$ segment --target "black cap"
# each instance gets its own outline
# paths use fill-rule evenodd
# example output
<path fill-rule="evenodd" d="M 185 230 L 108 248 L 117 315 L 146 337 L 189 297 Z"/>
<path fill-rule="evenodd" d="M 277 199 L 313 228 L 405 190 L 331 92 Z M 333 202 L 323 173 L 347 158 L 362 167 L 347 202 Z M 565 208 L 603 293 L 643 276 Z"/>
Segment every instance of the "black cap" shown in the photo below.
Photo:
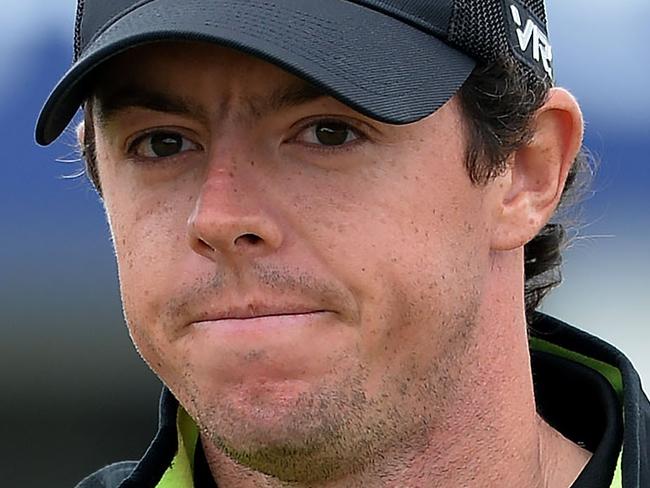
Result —
<path fill-rule="evenodd" d="M 242 51 L 268 61 L 304 79 L 369 117 L 391 124 L 411 123 L 430 115 L 452 97 L 478 64 L 508 55 L 534 77 L 552 79 L 552 53 L 547 34 L 544 0 L 183 0 L 78 0 L 74 63 L 55 88 L 44 105 L 36 127 L 36 141 L 43 145 L 50 144 L 61 134 L 92 89 L 92 75 L 98 67 L 114 56 L 139 45 L 168 40 L 189 40 L 210 42 Z"/>

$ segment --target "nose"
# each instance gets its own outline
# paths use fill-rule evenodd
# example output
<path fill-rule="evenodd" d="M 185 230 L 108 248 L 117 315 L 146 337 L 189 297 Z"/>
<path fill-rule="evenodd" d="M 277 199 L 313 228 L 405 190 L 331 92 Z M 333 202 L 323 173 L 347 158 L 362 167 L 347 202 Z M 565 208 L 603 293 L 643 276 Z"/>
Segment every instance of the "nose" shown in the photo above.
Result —
<path fill-rule="evenodd" d="M 213 261 L 222 256 L 242 256 L 255 257 L 269 254 L 280 248 L 283 238 L 280 226 L 270 212 L 270 202 L 266 202 L 263 193 L 252 185 L 248 186 L 238 185 L 238 181 L 243 178 L 235 177 L 232 173 L 222 169 L 208 176 L 203 184 L 192 213 L 188 220 L 188 235 L 190 246 L 196 253 Z"/>

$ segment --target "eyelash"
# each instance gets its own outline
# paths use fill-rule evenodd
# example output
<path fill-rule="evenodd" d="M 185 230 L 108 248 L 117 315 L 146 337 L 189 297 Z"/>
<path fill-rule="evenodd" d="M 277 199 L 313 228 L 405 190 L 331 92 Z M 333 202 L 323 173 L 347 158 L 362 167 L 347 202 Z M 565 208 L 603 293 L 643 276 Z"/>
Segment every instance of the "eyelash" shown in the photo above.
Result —
<path fill-rule="evenodd" d="M 159 164 L 168 160 L 172 160 L 176 158 L 184 156 L 188 151 L 183 151 L 173 155 L 165 157 L 148 157 L 139 155 L 136 153 L 138 146 L 148 139 L 158 135 L 166 134 L 178 136 L 196 146 L 200 149 L 202 149 L 201 144 L 196 143 L 192 138 L 185 136 L 182 130 L 171 128 L 155 128 L 136 135 L 132 141 L 127 141 L 126 148 L 126 154 L 132 159 L 137 161 L 142 164 L 151 163 Z"/>

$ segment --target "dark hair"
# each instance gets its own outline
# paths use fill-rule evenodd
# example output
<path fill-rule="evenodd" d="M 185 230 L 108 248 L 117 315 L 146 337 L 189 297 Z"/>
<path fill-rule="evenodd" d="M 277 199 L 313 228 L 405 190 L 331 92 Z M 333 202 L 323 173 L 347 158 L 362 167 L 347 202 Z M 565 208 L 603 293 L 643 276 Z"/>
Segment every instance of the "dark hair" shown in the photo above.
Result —
<path fill-rule="evenodd" d="M 512 153 L 530 141 L 534 115 L 547 99 L 551 85 L 550 80 L 543 81 L 523 71 L 519 65 L 507 59 L 500 59 L 477 67 L 459 91 L 459 98 L 467 129 L 467 144 L 466 165 L 469 176 L 474 184 L 480 185 L 501 174 L 507 169 L 507 159 Z M 561 283 L 562 251 L 567 243 L 566 222 L 562 223 L 563 211 L 574 204 L 590 181 L 592 173 L 587 152 L 581 149 L 569 173 L 558 210 L 553 218 L 524 249 L 525 271 L 525 299 L 526 315 L 530 324 L 534 313 L 549 291 Z M 85 127 L 82 151 L 86 174 L 101 196 L 101 188 L 97 168 L 92 108 L 91 103 L 85 103 L 84 122 Z"/>

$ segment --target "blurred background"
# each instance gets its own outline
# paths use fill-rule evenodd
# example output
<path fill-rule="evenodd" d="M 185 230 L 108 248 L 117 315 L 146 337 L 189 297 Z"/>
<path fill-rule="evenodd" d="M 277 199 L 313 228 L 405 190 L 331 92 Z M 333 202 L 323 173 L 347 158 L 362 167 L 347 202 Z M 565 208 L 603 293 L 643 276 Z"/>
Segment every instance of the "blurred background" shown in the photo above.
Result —
<path fill-rule="evenodd" d="M 0 354 L 0 432 L 0 478 L 2 486 L 28 488 L 45 486 L 71 487 L 87 473 L 111 461 L 140 457 L 155 430 L 159 382 L 144 366 L 131 345 L 121 315 L 114 261 L 100 201 L 85 180 L 71 178 L 79 169 L 74 148 L 74 136 L 70 131 L 50 148 L 37 148 L 33 142 L 33 126 L 43 100 L 70 63 L 75 5 L 74 0 L 3 0 L 0 12 L 0 144 L 2 163 L 0 182 Z M 586 144 L 601 161 L 593 192 L 585 203 L 578 237 L 566 256 L 565 283 L 547 302 L 543 309 L 615 343 L 631 358 L 647 382 L 650 377 L 649 331 L 650 299 L 650 104 L 648 48 L 650 44 L 650 1 L 626 0 L 615 4 L 604 0 L 548 0 L 558 82 L 572 90 L 583 106 L 587 125 Z"/>

